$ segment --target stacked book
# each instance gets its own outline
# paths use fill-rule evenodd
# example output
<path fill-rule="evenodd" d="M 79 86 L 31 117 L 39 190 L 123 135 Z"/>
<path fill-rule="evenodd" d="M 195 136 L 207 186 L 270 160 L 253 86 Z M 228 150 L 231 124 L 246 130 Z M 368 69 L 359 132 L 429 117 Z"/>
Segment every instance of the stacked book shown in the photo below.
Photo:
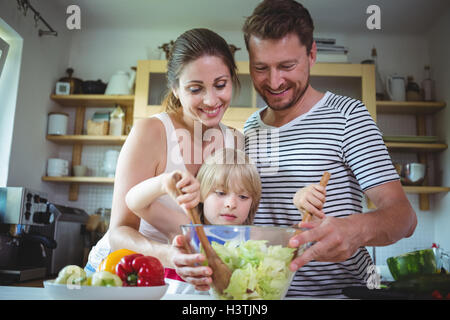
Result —
<path fill-rule="evenodd" d="M 316 62 L 321 62 L 348 63 L 348 58 L 347 54 L 348 52 L 348 48 L 343 46 L 338 46 L 335 39 L 323 38 L 317 38 L 313 40 L 315 40 L 317 47 L 317 57 Z"/>

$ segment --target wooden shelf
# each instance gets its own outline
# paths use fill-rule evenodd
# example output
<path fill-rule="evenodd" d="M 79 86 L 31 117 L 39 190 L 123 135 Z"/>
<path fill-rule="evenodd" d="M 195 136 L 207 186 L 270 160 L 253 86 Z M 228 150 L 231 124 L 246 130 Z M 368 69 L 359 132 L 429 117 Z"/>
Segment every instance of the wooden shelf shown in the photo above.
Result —
<path fill-rule="evenodd" d="M 43 181 L 52 182 L 74 183 L 82 183 L 109 184 L 114 184 L 114 178 L 102 177 L 75 177 L 69 176 L 59 177 L 55 177 L 43 176 L 42 179 Z"/>
<path fill-rule="evenodd" d="M 450 187 L 429 186 L 403 186 L 404 190 L 406 193 L 417 194 L 432 194 L 450 192 Z"/>
<path fill-rule="evenodd" d="M 448 145 L 444 143 L 418 143 L 396 142 L 385 142 L 386 147 L 391 151 L 403 151 L 426 152 L 436 152 L 446 150 L 448 147 Z"/>
<path fill-rule="evenodd" d="M 446 102 L 436 102 L 414 101 L 376 101 L 377 113 L 390 114 L 432 114 L 437 112 L 442 109 L 446 106 Z"/>
<path fill-rule="evenodd" d="M 81 106 L 86 107 L 113 107 L 117 104 L 126 107 L 133 107 L 134 103 L 134 95 L 115 95 L 81 94 L 75 94 L 73 95 L 51 95 L 51 99 L 56 102 L 60 105 L 66 107 L 77 107 Z"/>
<path fill-rule="evenodd" d="M 51 141 L 55 143 L 68 145 L 78 143 L 85 145 L 123 145 L 127 137 L 126 135 L 120 136 L 111 136 L 107 135 L 103 136 L 85 135 L 47 135 L 47 140 Z"/>

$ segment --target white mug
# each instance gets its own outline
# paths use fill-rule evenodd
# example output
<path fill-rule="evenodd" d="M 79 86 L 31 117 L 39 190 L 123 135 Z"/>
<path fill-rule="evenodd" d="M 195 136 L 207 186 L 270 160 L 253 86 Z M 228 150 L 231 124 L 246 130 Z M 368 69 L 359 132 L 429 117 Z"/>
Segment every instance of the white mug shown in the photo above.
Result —
<path fill-rule="evenodd" d="M 404 77 L 398 76 L 388 76 L 387 81 L 386 90 L 389 96 L 392 101 L 405 101 L 406 99 L 405 95 L 406 97 L 405 81 Z"/>
<path fill-rule="evenodd" d="M 48 158 L 47 169 L 47 176 L 53 177 L 60 176 L 68 176 L 69 172 L 69 161 L 67 160 L 55 158 L 50 158 L 49 160 Z"/>

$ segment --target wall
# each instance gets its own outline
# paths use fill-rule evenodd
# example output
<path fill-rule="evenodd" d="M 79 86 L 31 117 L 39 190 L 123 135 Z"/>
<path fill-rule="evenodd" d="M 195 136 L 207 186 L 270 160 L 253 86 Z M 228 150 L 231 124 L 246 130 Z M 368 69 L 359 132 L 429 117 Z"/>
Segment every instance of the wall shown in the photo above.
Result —
<path fill-rule="evenodd" d="M 45 174 L 46 160 L 49 156 L 57 156 L 57 147 L 46 141 L 45 136 L 48 112 L 58 110 L 57 106 L 49 100 L 49 95 L 53 91 L 56 80 L 63 75 L 68 62 L 71 36 L 65 26 L 65 8 L 59 8 L 51 2 L 45 1 L 33 3 L 34 6 L 58 33 L 58 37 L 50 36 L 39 37 L 31 9 L 25 17 L 17 9 L 17 3 L 13 1 L 0 1 L 0 8 L 1 18 L 23 38 L 23 47 L 17 100 L 14 118 L 14 126 L 7 182 L 7 186 L 25 186 L 53 194 L 59 186 L 41 182 L 41 176 Z"/>
<path fill-rule="evenodd" d="M 436 82 L 436 87 L 437 99 L 447 103 L 447 108 L 439 113 L 437 120 L 436 133 L 448 143 L 450 142 L 450 132 L 449 128 L 450 112 L 450 63 L 449 59 L 450 55 L 450 44 L 447 40 L 450 29 L 450 10 L 448 10 L 435 24 L 429 34 L 429 46 L 431 61 L 431 65 L 433 69 L 433 76 Z M 436 242 L 443 248 L 450 252 L 450 195 L 446 194 L 441 194 L 436 197 L 437 199 L 433 214 L 435 218 L 434 222 L 436 238 Z M 438 159 L 442 170 L 439 174 L 442 185 L 450 186 L 450 172 L 449 168 L 450 158 L 450 152 L 448 149 L 440 154 Z"/>

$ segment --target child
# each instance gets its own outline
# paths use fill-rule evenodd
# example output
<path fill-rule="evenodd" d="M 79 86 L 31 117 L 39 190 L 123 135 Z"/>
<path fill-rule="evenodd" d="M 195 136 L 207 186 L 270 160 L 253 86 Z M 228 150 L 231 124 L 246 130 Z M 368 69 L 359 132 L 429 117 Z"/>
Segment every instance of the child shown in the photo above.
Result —
<path fill-rule="evenodd" d="M 205 160 L 197 175 L 197 179 L 188 172 L 179 172 L 183 177 L 177 184 L 184 194 L 177 198 L 177 204 L 194 206 L 198 204 L 200 218 L 204 224 L 233 225 L 251 224 L 255 215 L 261 195 L 261 181 L 256 168 L 242 150 L 224 148 L 218 151 L 212 156 Z M 169 183 L 173 176 L 174 172 L 147 179 L 129 190 L 125 200 L 130 210 L 150 224 L 157 225 L 159 219 L 169 220 L 166 214 L 150 209 L 152 203 L 159 197 L 168 193 Z M 171 285 L 169 293 L 193 293 L 192 287 L 183 282 L 172 269 L 167 268 L 166 279 Z M 177 222 L 173 222 L 178 234 L 181 221 L 177 216 Z M 186 215 L 185 224 L 189 221 Z"/>

